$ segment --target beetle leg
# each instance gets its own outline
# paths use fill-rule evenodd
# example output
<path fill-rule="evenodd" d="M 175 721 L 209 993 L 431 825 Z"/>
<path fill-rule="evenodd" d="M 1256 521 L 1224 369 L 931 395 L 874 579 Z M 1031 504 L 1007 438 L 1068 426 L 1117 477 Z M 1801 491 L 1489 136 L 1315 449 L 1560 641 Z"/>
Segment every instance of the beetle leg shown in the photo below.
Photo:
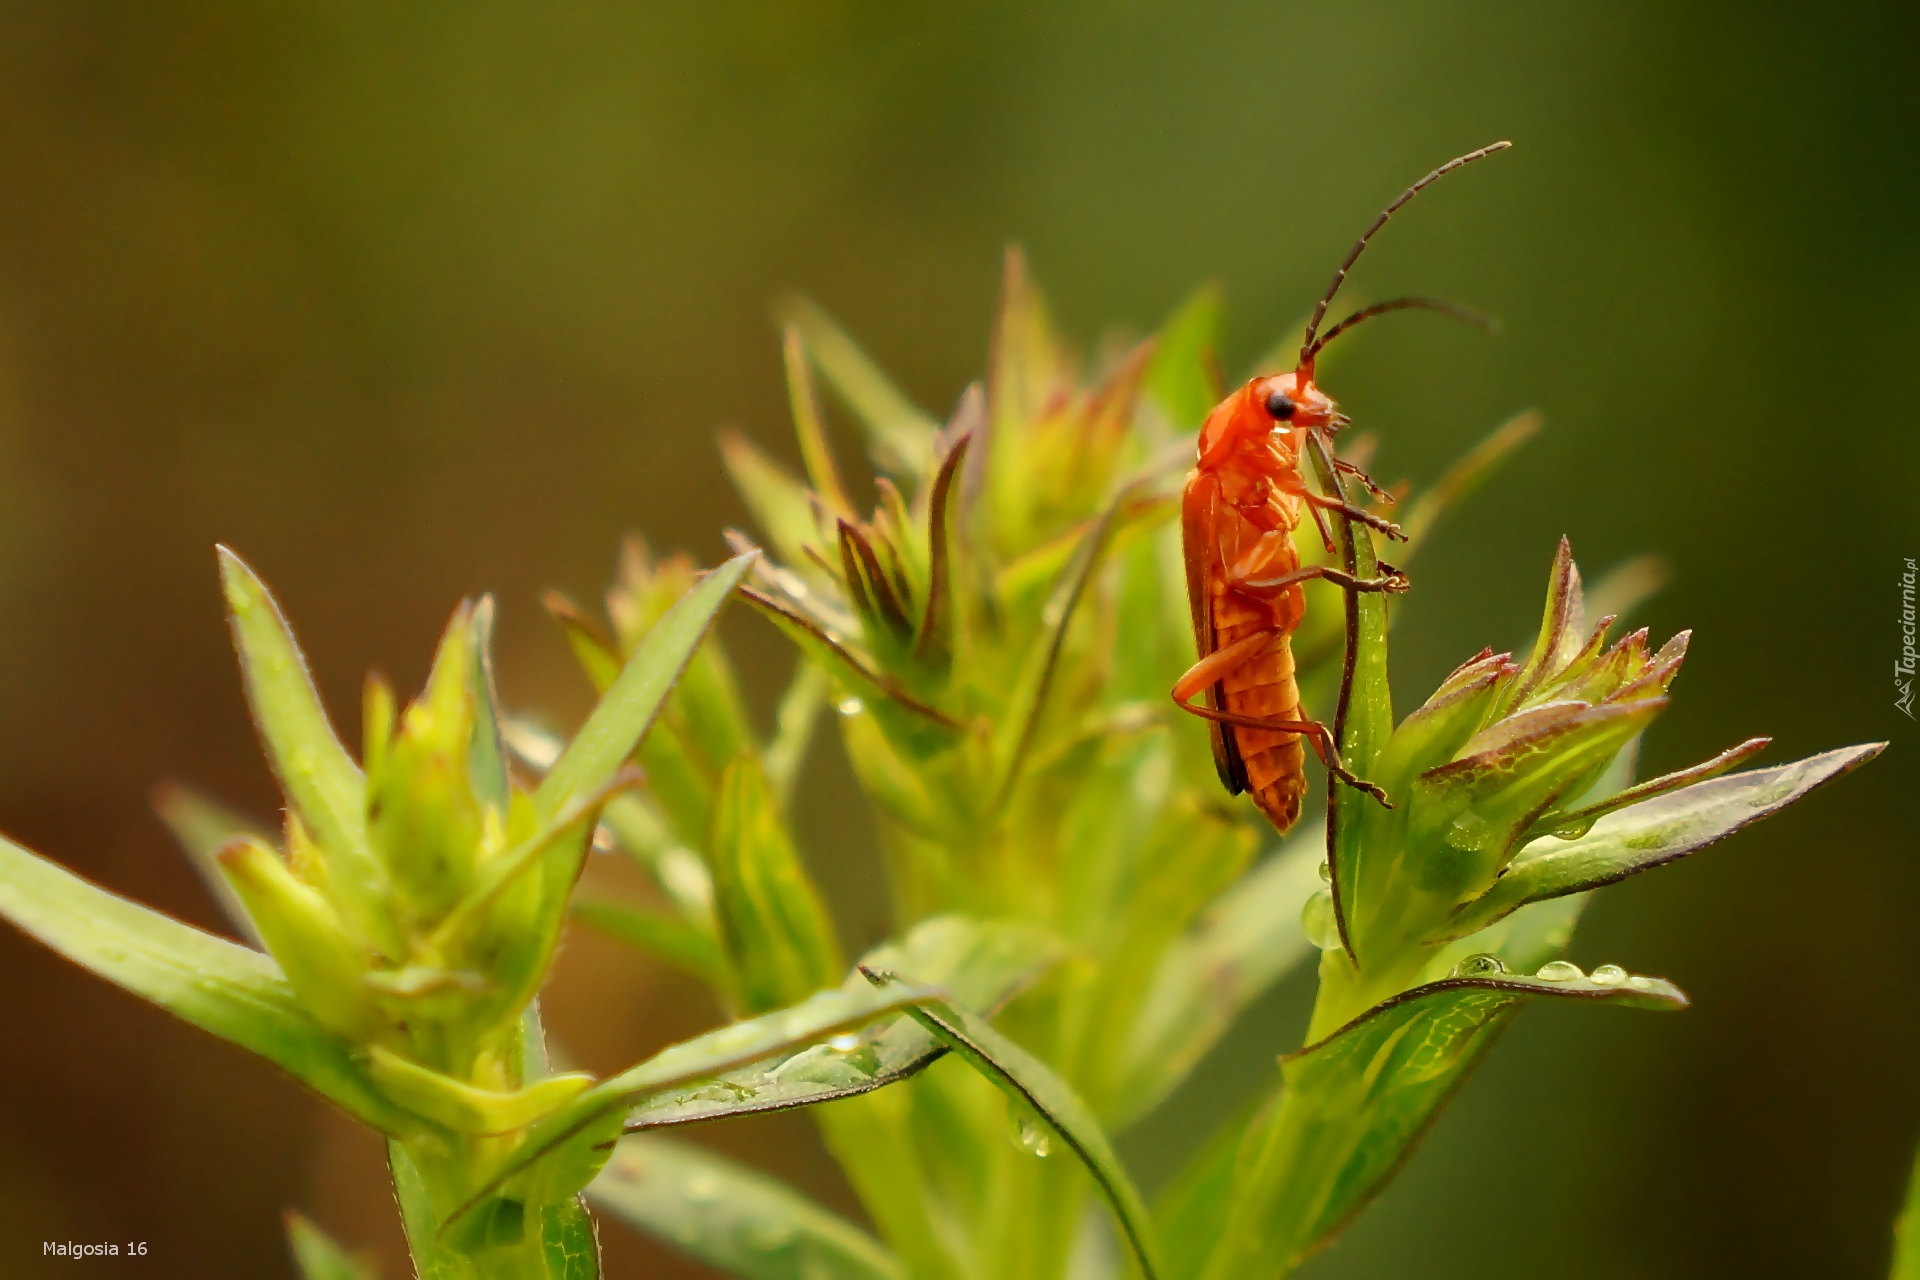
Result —
<path fill-rule="evenodd" d="M 1200 659 L 1182 675 L 1173 687 L 1172 695 L 1176 703 L 1199 715 L 1198 709 L 1188 705 L 1193 697 L 1214 685 L 1264 648 L 1272 638 L 1272 632 L 1256 632 Z"/>
<path fill-rule="evenodd" d="M 1306 739 L 1316 756 L 1332 775 L 1351 787 L 1372 797 L 1389 810 L 1395 807 L 1382 788 L 1355 775 L 1341 762 L 1330 730 L 1323 723 L 1310 720 L 1285 720 L 1240 715 L 1195 705 L 1180 697 L 1180 685 L 1175 686 L 1175 704 L 1192 714 L 1224 725 L 1273 732 L 1296 734 Z M 1202 664 L 1197 664 L 1182 680 L 1182 684 L 1190 682 Z M 1202 682 L 1193 692 L 1206 687 Z"/>
<path fill-rule="evenodd" d="M 1324 766 L 1336 777 L 1348 785 L 1373 797 L 1388 809 L 1394 807 L 1381 788 L 1354 775 L 1341 762 L 1330 730 L 1322 723 L 1309 720 L 1281 720 L 1239 715 L 1192 704 L 1191 699 L 1208 689 L 1267 646 L 1272 638 L 1272 632 L 1256 632 L 1199 660 L 1180 677 L 1171 691 L 1174 703 L 1186 712 L 1224 725 L 1300 735 L 1306 739 Z"/>
<path fill-rule="evenodd" d="M 1404 573 L 1381 561 L 1379 566 L 1384 572 L 1378 577 L 1360 579 L 1342 570 L 1323 565 L 1306 566 L 1270 579 L 1241 579 L 1231 582 L 1237 588 L 1258 593 L 1275 592 L 1297 582 L 1318 578 L 1348 590 L 1360 592 L 1402 593 L 1410 588 L 1410 581 Z"/>
<path fill-rule="evenodd" d="M 1354 463 L 1335 457 L 1334 466 L 1337 471 L 1355 478 L 1378 500 L 1390 504 L 1396 501 L 1392 493 L 1380 487 L 1366 471 Z"/>
<path fill-rule="evenodd" d="M 1395 540 L 1406 541 L 1406 536 L 1396 524 L 1352 504 L 1315 493 L 1303 487 L 1299 495 L 1311 507 L 1337 511 L 1348 518 L 1359 522 Z"/>
<path fill-rule="evenodd" d="M 1319 506 L 1309 503 L 1307 508 L 1316 526 L 1327 554 L 1334 554 L 1336 550 L 1332 532 Z"/>
<path fill-rule="evenodd" d="M 1284 475 L 1278 485 L 1286 492 L 1304 501 L 1315 514 L 1316 522 L 1319 522 L 1318 509 L 1338 511 L 1347 518 L 1358 521 L 1394 539 L 1404 541 L 1406 536 L 1397 525 L 1340 499 L 1325 496 L 1308 487 L 1297 472 Z"/>

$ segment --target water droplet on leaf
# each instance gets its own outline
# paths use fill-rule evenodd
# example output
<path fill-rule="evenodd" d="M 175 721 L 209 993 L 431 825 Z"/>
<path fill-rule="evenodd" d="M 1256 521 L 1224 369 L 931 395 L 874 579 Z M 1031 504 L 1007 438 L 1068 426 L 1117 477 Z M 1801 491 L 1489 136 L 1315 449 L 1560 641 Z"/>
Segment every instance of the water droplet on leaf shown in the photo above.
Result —
<path fill-rule="evenodd" d="M 1508 972 L 1507 967 L 1498 957 L 1489 953 L 1477 953 L 1464 958 L 1456 964 L 1452 971 L 1452 976 L 1458 978 L 1488 977 L 1504 975 Z"/>
<path fill-rule="evenodd" d="M 1323 860 L 1318 866 L 1317 870 L 1320 880 L 1324 883 L 1331 883 L 1332 877 L 1331 868 L 1329 862 Z"/>
<path fill-rule="evenodd" d="M 1307 938 L 1323 951 L 1339 949 L 1342 945 L 1338 923 L 1330 891 L 1322 890 L 1309 897 L 1302 908 L 1301 923 Z"/>
<path fill-rule="evenodd" d="M 1552 982 L 1574 981 L 1585 977 L 1584 972 L 1575 964 L 1561 959 L 1542 965 L 1535 975 L 1540 980 Z"/>
<path fill-rule="evenodd" d="M 1612 964 L 1604 964 L 1595 968 L 1590 975 L 1590 981 L 1605 986 L 1616 986 L 1627 982 L 1628 974 L 1622 967 Z"/>
<path fill-rule="evenodd" d="M 1037 1157 L 1044 1158 L 1051 1154 L 1051 1133 L 1043 1123 L 1033 1118 L 1025 1118 L 1020 1122 L 1019 1137 L 1021 1145 Z"/>
<path fill-rule="evenodd" d="M 859 698 L 850 696 L 841 700 L 837 705 L 838 712 L 843 716 L 851 717 L 860 714 L 864 709 L 863 704 Z"/>
<path fill-rule="evenodd" d="M 837 1052 L 845 1053 L 850 1052 L 859 1047 L 861 1038 L 855 1033 L 844 1033 L 833 1037 L 827 1042 L 829 1047 Z"/>

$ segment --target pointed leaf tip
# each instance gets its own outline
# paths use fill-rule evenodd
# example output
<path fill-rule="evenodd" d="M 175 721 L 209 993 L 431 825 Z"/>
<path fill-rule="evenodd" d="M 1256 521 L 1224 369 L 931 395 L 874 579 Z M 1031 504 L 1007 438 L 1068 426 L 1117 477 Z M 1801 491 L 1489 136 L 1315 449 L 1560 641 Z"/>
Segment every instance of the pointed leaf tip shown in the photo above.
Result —
<path fill-rule="evenodd" d="M 330 884 L 358 932 L 371 939 L 380 939 L 388 881 L 373 853 L 366 824 L 366 794 L 363 774 L 337 735 L 318 694 L 305 659 L 278 604 L 259 576 L 227 547 L 218 550 L 232 633 L 252 714 L 274 772 L 287 799 L 328 859 Z"/>
<path fill-rule="evenodd" d="M 573 801 L 605 787 L 637 748 L 722 608 L 759 555 L 750 550 L 731 559 L 709 573 L 665 614 L 634 650 L 586 722 L 543 779 L 534 801 L 542 816 L 550 819 Z"/>

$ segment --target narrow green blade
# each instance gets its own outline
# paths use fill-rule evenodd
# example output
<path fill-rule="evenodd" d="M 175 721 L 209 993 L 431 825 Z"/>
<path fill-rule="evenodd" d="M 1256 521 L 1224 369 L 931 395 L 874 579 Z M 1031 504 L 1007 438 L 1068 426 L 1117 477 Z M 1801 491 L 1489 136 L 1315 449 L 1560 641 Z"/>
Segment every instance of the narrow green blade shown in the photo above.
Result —
<path fill-rule="evenodd" d="M 1142 1115 L 1167 1095 L 1218 1042 L 1239 1014 L 1295 967 L 1317 952 L 1301 927 L 1302 905 L 1323 886 L 1316 871 L 1324 856 L 1324 835 L 1317 830 L 1298 834 L 1216 900 L 1189 935 L 1170 948 L 1161 963 L 1127 1045 L 1128 1065 L 1117 1109 L 1121 1115 Z"/>
<path fill-rule="evenodd" d="M 234 928 L 259 948 L 263 945 L 255 926 L 226 877 L 219 870 L 213 856 L 232 839 L 239 836 L 252 836 L 272 845 L 277 840 L 265 827 L 184 785 L 166 783 L 156 788 L 152 796 L 153 807 L 174 837 Z"/>
<path fill-rule="evenodd" d="M 573 918 L 588 927 L 633 946 L 720 991 L 730 991 L 732 982 L 728 960 L 715 939 L 680 915 L 630 903 L 601 898 L 575 899 L 571 905 Z"/>
<path fill-rule="evenodd" d="M 636 649 L 584 725 L 545 776 L 534 799 L 542 818 L 550 818 L 575 800 L 605 787 L 631 756 L 729 596 L 755 558 L 750 553 L 727 561 L 673 606 Z"/>
<path fill-rule="evenodd" d="M 1878 755 L 1887 744 L 1873 743 L 1838 749 L 1783 765 L 1731 774 L 1633 804 L 1599 818 L 1585 835 L 1568 840 L 1547 836 L 1527 845 L 1487 894 L 1462 909 L 1461 933 L 1477 930 L 1522 905 L 1592 889 L 1687 856 L 1783 808 Z"/>
<path fill-rule="evenodd" d="M 1339 752 L 1347 769 L 1366 779 L 1393 731 L 1394 719 L 1387 667 L 1387 607 L 1384 593 L 1350 591 L 1344 593 L 1348 636 L 1340 699 L 1334 726 Z M 1360 858 L 1379 803 L 1372 797 L 1331 779 L 1327 833 L 1332 898 L 1343 944 L 1358 965 L 1366 960 L 1356 952 L 1352 926 L 1357 912 L 1352 898 L 1361 879 Z M 1332 520 L 1345 571 L 1357 578 L 1370 578 L 1380 573 L 1371 531 L 1342 517 Z M 1351 500 L 1319 438 L 1310 436 L 1311 458 L 1321 487 L 1330 494 Z"/>
<path fill-rule="evenodd" d="M 1895 1248 L 1890 1280 L 1920 1280 L 1920 1157 L 1916 1157 L 1914 1170 L 1910 1177 L 1906 1201 L 1895 1227 Z"/>
<path fill-rule="evenodd" d="M 335 733 L 314 687 L 304 658 L 275 600 L 254 571 L 226 547 L 219 548 L 223 585 L 249 703 L 273 769 L 289 801 L 331 861 L 345 905 L 359 907 L 351 913 L 364 925 L 368 919 L 366 904 L 385 899 L 386 881 L 368 841 L 364 776 Z"/>
<path fill-rule="evenodd" d="M 375 1280 L 378 1272 L 371 1264 L 355 1256 L 336 1243 L 309 1219 L 296 1211 L 290 1210 L 283 1214 L 290 1248 L 302 1280 Z"/>
<path fill-rule="evenodd" d="M 538 1276 L 545 1280 L 600 1280 L 597 1229 L 580 1196 L 572 1194 L 547 1203 L 537 1211 L 533 1237 L 484 1248 L 479 1259 L 442 1241 L 441 1225 L 417 1164 L 400 1142 L 388 1141 L 389 1167 L 418 1280 L 492 1280 L 497 1276 Z"/>
<path fill-rule="evenodd" d="M 204 932 L 104 890 L 13 843 L 0 838 L 0 915 L 66 958 L 174 1014 L 189 1023 L 263 1057 L 364 1123 L 387 1133 L 411 1132 L 419 1124 L 374 1089 L 344 1044 L 321 1028 L 302 1008 L 276 964 L 264 954 Z"/>
<path fill-rule="evenodd" d="M 827 910 L 791 838 L 757 755 L 744 752 L 725 767 L 714 803 L 706 856 L 713 879 L 716 913 L 746 1012 L 758 1013 L 790 1003 L 837 983 L 846 966 Z"/>
<path fill-rule="evenodd" d="M 893 475 L 918 480 L 930 472 L 938 423 L 911 403 L 843 329 L 819 307 L 804 298 L 790 298 L 776 310 L 779 319 L 797 330 L 805 349 L 827 381 L 854 412 L 867 432 L 872 453 L 881 468 Z"/>
<path fill-rule="evenodd" d="M 627 1132 L 704 1122 L 726 1117 L 789 1109 L 867 1093 L 918 1073 L 946 1052 L 942 1044 L 911 1018 L 899 1017 L 835 1039 L 757 1063 L 688 1090 L 664 1092 L 632 1109 L 625 1126 Z M 921 987 L 941 989 L 959 1005 L 990 1014 L 1060 959 L 1065 949 L 1052 935 L 1029 925 L 948 915 L 922 922 L 898 944 L 884 944 L 863 957 L 864 968 L 895 973 Z M 846 980 L 845 990 L 871 989 L 857 970 Z"/>
<path fill-rule="evenodd" d="M 780 1181 L 695 1146 L 652 1136 L 633 1136 L 622 1140 L 611 1161 L 586 1192 L 592 1203 L 689 1257 L 742 1280 L 902 1280 L 903 1274 L 890 1252 L 873 1237 Z"/>
<path fill-rule="evenodd" d="M 628 1110 L 650 1097 L 719 1077 L 759 1061 L 796 1050 L 881 1020 L 935 994 L 899 983 L 886 990 L 821 992 L 797 1006 L 731 1025 L 681 1043 L 580 1093 L 560 1110 L 528 1129 L 524 1142 L 446 1222 L 451 1225 L 485 1203 L 511 1181 L 526 1186 L 531 1200 L 556 1200 L 587 1185 L 606 1160 Z"/>
<path fill-rule="evenodd" d="M 1087 1104 L 1047 1066 L 992 1028 L 986 1021 L 944 1001 L 922 999 L 908 1012 L 946 1047 L 999 1088 L 1020 1111 L 1035 1117 L 1082 1160 L 1118 1221 L 1147 1280 L 1155 1280 L 1159 1273 L 1158 1247 L 1153 1224 L 1131 1179 Z"/>
<path fill-rule="evenodd" d="M 1528 999 L 1541 996 L 1599 1001 L 1653 1009 L 1683 1009 L 1687 998 L 1669 982 L 1602 968 L 1593 979 L 1567 965 L 1565 977 L 1507 975 L 1491 964 L 1489 976 L 1457 977 L 1416 987 L 1376 1006 L 1331 1035 L 1283 1060 L 1284 1091 L 1266 1121 L 1251 1128 L 1239 1151 L 1233 1181 L 1234 1203 L 1201 1274 L 1210 1280 L 1282 1273 L 1327 1241 L 1371 1199 L 1399 1166 L 1500 1030 Z"/>
<path fill-rule="evenodd" d="M 1222 322 L 1222 297 L 1219 285 L 1210 283 L 1196 290 L 1161 324 L 1145 379 L 1146 393 L 1159 404 L 1177 430 L 1195 430 L 1223 395 L 1217 359 Z"/>

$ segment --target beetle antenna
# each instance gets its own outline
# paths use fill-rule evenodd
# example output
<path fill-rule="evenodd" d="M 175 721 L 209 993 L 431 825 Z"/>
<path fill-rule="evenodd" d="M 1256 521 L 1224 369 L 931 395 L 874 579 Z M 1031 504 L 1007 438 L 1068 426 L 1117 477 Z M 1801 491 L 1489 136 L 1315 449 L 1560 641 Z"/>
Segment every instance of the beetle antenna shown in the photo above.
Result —
<path fill-rule="evenodd" d="M 1320 351 L 1342 333 L 1373 317 L 1401 310 L 1422 309 L 1438 312 L 1491 332 L 1498 328 L 1497 321 L 1491 316 L 1432 297 L 1412 296 L 1392 299 L 1368 306 L 1345 317 L 1302 349 L 1301 364 L 1311 363 Z"/>
<path fill-rule="evenodd" d="M 1304 366 L 1311 362 L 1311 352 L 1318 350 L 1315 339 L 1321 321 L 1349 271 L 1361 255 L 1371 239 L 1395 213 L 1423 189 L 1446 174 L 1467 164 L 1508 148 L 1513 144 L 1509 141 L 1503 140 L 1458 157 L 1430 172 L 1408 188 L 1379 214 L 1354 245 L 1335 273 L 1326 291 L 1320 299 L 1306 328 L 1300 363 Z"/>

